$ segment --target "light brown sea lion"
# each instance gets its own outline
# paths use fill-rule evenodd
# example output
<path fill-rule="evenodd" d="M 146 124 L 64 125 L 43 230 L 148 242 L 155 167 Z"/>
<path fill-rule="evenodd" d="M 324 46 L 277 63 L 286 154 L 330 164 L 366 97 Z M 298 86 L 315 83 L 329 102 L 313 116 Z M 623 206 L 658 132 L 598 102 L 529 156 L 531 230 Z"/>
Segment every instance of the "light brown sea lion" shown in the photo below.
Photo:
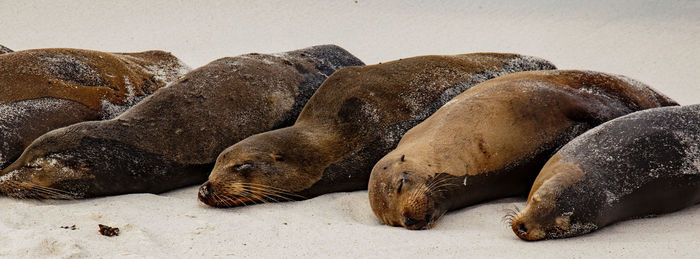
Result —
<path fill-rule="evenodd" d="M 478 53 L 450 56 L 422 56 L 368 66 L 341 69 L 330 77 L 310 100 L 293 126 L 252 136 L 228 148 L 219 156 L 208 182 L 200 188 L 199 199 L 210 206 L 226 207 L 259 202 L 309 198 L 331 192 L 366 189 L 371 166 L 383 155 L 394 147 L 403 133 L 426 118 L 451 98 L 476 84 L 501 75 L 519 71 L 556 68 L 550 63 L 541 59 L 513 54 Z"/>
<path fill-rule="evenodd" d="M 169 53 L 161 51 L 151 51 L 136 53 L 109 53 L 89 50 L 71 49 L 37 49 L 21 51 L 0 55 L 0 169 L 4 168 L 17 158 L 21 153 L 34 139 L 51 130 L 83 121 L 105 119 L 116 116 L 148 95 L 183 75 L 190 69 Z"/>
<path fill-rule="evenodd" d="M 605 123 L 576 138 L 561 148 L 547 163 L 536 178 L 529 195 L 526 209 L 514 215 L 510 223 L 517 236 L 525 240 L 535 240 L 568 237 L 585 234 L 621 220 L 673 212 L 700 202 L 700 105 L 652 109 L 631 114 Z"/>
<path fill-rule="evenodd" d="M 80 198 L 140 192 L 158 193 L 204 182 L 218 154 L 225 148 L 250 135 L 292 124 L 306 102 L 325 79 L 337 69 L 348 65 L 363 65 L 361 61 L 340 47 L 332 45 L 324 45 L 284 53 L 269 55 L 256 53 L 219 59 L 189 73 L 177 81 L 157 92 L 115 119 L 80 123 L 52 131 L 35 140 L 15 163 L 6 168 L 0 184 L 0 192 L 12 197 L 27 198 Z"/>
<path fill-rule="evenodd" d="M 379 161 L 372 170 L 369 185 L 369 200 L 375 214 L 384 224 L 412 229 L 424 229 L 432 227 L 445 212 L 492 199 L 525 194 L 535 178 L 537 173 L 556 150 L 576 136 L 593 127 L 611 119 L 636 111 L 660 106 L 677 105 L 675 102 L 640 83 L 624 77 L 586 71 L 533 71 L 511 74 L 482 83 L 454 98 L 429 118 L 406 133 L 396 148 Z"/>

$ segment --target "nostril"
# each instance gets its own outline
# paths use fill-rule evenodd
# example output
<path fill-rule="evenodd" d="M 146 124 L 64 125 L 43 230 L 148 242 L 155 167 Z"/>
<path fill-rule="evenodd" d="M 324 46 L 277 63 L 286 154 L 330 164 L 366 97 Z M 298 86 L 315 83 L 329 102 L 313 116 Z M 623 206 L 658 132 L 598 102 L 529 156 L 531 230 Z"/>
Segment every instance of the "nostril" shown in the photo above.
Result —
<path fill-rule="evenodd" d="M 407 226 L 412 226 L 416 224 L 417 222 L 417 221 L 411 218 L 406 216 L 404 219 L 404 224 Z"/>
<path fill-rule="evenodd" d="M 427 222 L 424 220 L 417 220 L 407 216 L 405 217 L 404 218 L 404 225 L 407 227 L 411 227 L 417 229 L 419 229 L 425 226 Z"/>
<path fill-rule="evenodd" d="M 520 232 L 527 233 L 527 229 L 525 225 L 522 223 L 521 223 L 518 225 L 518 229 Z"/>
<path fill-rule="evenodd" d="M 201 197 L 205 197 L 209 195 L 211 190 L 211 186 L 210 183 L 206 183 L 202 185 L 199 190 L 199 196 Z"/>

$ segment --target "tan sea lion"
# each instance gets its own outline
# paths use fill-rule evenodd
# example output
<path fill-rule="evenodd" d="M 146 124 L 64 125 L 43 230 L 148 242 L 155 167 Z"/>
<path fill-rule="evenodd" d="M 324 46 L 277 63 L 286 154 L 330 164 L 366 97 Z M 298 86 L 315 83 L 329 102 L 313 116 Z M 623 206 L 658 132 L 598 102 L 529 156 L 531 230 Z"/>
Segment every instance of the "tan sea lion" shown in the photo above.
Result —
<path fill-rule="evenodd" d="M 423 122 L 406 133 L 396 148 L 380 160 L 373 168 L 369 183 L 369 200 L 375 214 L 384 224 L 412 229 L 424 229 L 432 227 L 445 212 L 488 200 L 526 193 L 540 169 L 556 150 L 576 136 L 593 127 L 611 119 L 639 110 L 678 104 L 645 85 L 624 77 L 586 71 L 533 71 L 506 75 L 480 84 L 456 97 Z"/>
<path fill-rule="evenodd" d="M 550 63 L 541 59 L 513 54 L 478 53 L 450 56 L 422 56 L 368 66 L 341 69 L 330 77 L 310 100 L 293 126 L 252 136 L 232 146 L 221 153 L 207 183 L 200 188 L 199 199 L 210 206 L 225 207 L 261 202 L 308 198 L 331 192 L 358 190 L 366 188 L 371 167 L 378 159 L 395 146 L 403 133 L 426 118 L 451 98 L 474 85 L 494 77 L 518 71 L 556 68 Z"/>
<path fill-rule="evenodd" d="M 700 202 L 700 105 L 652 109 L 631 114 L 605 123 L 576 138 L 561 148 L 547 163 L 536 178 L 528 197 L 526 209 L 513 215 L 510 225 L 517 236 L 525 240 L 535 240 L 568 237 L 585 234 L 621 220 L 673 212 Z"/>
<path fill-rule="evenodd" d="M 4 168 L 17 158 L 26 147 L 36 138 L 48 131 L 83 121 L 107 119 L 117 115 L 160 88 L 182 76 L 190 69 L 171 54 L 163 51 L 151 51 L 136 53 L 109 53 L 89 50 L 71 49 L 37 49 L 21 51 L 0 55 L 0 169 Z"/>
<path fill-rule="evenodd" d="M 80 198 L 141 192 L 157 193 L 204 182 L 218 154 L 225 148 L 250 135 L 292 124 L 304 105 L 321 83 L 338 68 L 351 65 L 363 65 L 361 61 L 340 47 L 332 45 L 324 45 L 283 53 L 268 55 L 256 53 L 219 59 L 192 71 L 177 81 L 162 89 L 116 118 L 110 120 L 80 123 L 52 131 L 35 140 L 17 161 L 4 170 L 0 183 L 0 192 L 11 197 L 26 198 Z"/>

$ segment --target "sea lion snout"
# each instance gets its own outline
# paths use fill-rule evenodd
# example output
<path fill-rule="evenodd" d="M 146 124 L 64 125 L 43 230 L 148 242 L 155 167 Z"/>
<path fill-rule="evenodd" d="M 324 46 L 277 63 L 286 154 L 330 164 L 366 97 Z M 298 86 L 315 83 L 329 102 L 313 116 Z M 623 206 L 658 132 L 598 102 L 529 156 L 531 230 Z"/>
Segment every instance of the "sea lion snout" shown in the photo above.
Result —
<path fill-rule="evenodd" d="M 427 169 L 403 153 L 397 155 L 388 155 L 375 165 L 370 179 L 369 190 L 369 196 L 370 204 L 375 214 L 385 224 L 393 226 L 400 226 L 410 230 L 418 230 L 431 228 L 434 224 L 437 215 L 443 214 L 436 209 L 435 202 L 430 185 L 430 177 Z"/>
<path fill-rule="evenodd" d="M 417 230 L 422 229 L 428 225 L 428 221 L 423 219 L 419 219 L 419 220 L 406 216 L 405 218 L 404 216 L 403 224 L 405 228 L 413 230 Z"/>
<path fill-rule="evenodd" d="M 209 182 L 206 182 L 199 188 L 198 197 L 199 200 L 206 203 L 206 200 L 208 200 L 211 193 L 212 186 L 211 185 Z"/>

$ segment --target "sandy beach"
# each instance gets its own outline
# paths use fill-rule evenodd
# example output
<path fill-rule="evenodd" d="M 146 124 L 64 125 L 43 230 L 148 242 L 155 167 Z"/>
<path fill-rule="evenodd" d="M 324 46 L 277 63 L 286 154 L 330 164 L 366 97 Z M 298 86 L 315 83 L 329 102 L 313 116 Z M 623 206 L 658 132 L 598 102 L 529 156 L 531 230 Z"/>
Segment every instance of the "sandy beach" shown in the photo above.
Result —
<path fill-rule="evenodd" d="M 20 1 L 0 0 L 0 44 L 15 50 L 55 47 L 80 48 L 120 52 L 160 49 L 172 52 L 191 67 L 195 68 L 221 57 L 254 52 L 271 53 L 330 43 L 339 45 L 369 64 L 419 55 L 482 52 L 513 52 L 545 58 L 563 69 L 585 69 L 625 75 L 650 85 L 682 104 L 700 104 L 700 1 L 600 1 L 564 2 L 541 0 L 512 2 L 508 1 L 427 1 L 423 2 L 347 0 L 331 1 L 123 1 Z M 700 258 L 700 205 L 662 216 L 621 222 L 582 237 L 536 242 L 521 242 L 502 221 L 506 209 L 525 206 L 525 198 L 510 198 L 477 205 L 446 214 L 434 229 L 415 231 L 381 225 L 370 209 L 366 191 L 329 194 L 305 201 L 255 205 L 229 209 L 210 208 L 196 201 L 197 186 L 160 194 L 136 194 L 75 201 L 31 201 L 0 198 L 0 258 L 73 258 L 92 257 L 173 258 L 220 257 L 243 258 L 454 258 L 458 257 L 483 258 Z M 120 228 L 120 236 L 108 237 L 98 234 L 98 223 Z"/>

